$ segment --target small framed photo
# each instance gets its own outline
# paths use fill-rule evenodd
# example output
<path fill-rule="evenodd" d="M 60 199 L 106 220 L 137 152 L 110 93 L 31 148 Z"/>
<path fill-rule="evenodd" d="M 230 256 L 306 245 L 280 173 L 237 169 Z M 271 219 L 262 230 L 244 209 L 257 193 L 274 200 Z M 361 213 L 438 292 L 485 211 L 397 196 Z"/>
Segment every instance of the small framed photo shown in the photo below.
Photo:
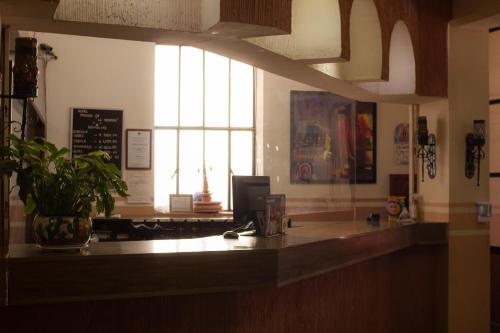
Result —
<path fill-rule="evenodd" d="M 175 213 L 177 213 L 184 212 L 184 213 L 193 211 L 193 196 L 191 195 L 185 195 L 181 194 L 177 195 L 175 194 L 171 194 L 169 198 L 169 202 L 170 212 Z"/>
<path fill-rule="evenodd" d="M 149 129 L 126 129 L 126 169 L 139 170 L 151 170 L 151 161 L 152 153 L 151 149 L 152 143 L 152 131 Z"/>

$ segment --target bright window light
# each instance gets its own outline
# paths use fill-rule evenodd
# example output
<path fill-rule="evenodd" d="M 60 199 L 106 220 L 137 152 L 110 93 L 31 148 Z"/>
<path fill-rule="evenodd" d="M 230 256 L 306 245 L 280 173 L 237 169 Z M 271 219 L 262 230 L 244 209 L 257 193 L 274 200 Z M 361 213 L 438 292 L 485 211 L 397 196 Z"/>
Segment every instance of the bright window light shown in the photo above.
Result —
<path fill-rule="evenodd" d="M 190 47 L 181 47 L 181 59 L 180 100 L 180 120 L 181 126 L 203 126 L 203 52 L 202 50 Z"/>
<path fill-rule="evenodd" d="M 155 209 L 168 213 L 169 194 L 193 194 L 203 190 L 203 167 L 205 167 L 213 201 L 221 201 L 224 210 L 230 208 L 231 172 L 236 175 L 252 175 L 254 167 L 254 69 L 249 65 L 206 51 L 191 47 L 162 45 L 156 47 L 155 68 Z"/>
<path fill-rule="evenodd" d="M 155 203 L 155 207 L 163 207 L 163 211 L 168 208 L 169 200 L 169 194 L 176 193 L 177 176 L 176 173 L 177 166 L 176 159 L 172 157 L 177 155 L 177 132 L 174 130 L 167 130 L 155 129 L 154 170 L 154 175 L 155 189 L 154 187 Z"/>
<path fill-rule="evenodd" d="M 163 73 L 160 75 L 155 75 L 155 126 L 176 126 L 178 122 L 178 102 L 179 82 L 178 78 L 179 72 L 179 47 L 175 46 L 156 46 L 155 65 L 155 73 Z"/>
<path fill-rule="evenodd" d="M 253 127 L 254 109 L 254 92 L 253 88 L 254 82 L 254 78 L 253 67 L 237 61 L 231 60 L 231 67 L 231 127 Z"/>
<path fill-rule="evenodd" d="M 205 62 L 205 126 L 210 127 L 228 127 L 229 115 L 229 59 L 206 51 Z"/>

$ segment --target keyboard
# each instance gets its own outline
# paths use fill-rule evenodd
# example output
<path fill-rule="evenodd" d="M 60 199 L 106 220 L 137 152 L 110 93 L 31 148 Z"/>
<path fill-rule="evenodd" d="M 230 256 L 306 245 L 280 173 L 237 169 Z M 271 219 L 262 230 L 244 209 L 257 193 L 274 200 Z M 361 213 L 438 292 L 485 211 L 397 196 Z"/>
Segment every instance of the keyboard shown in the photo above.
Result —
<path fill-rule="evenodd" d="M 216 235 L 220 235 L 224 232 L 233 229 L 238 226 L 234 224 L 232 218 L 164 218 L 142 219 L 117 219 L 95 218 L 93 221 L 93 231 L 95 236 L 101 241 L 149 240 L 158 239 L 173 239 L 196 238 Z"/>

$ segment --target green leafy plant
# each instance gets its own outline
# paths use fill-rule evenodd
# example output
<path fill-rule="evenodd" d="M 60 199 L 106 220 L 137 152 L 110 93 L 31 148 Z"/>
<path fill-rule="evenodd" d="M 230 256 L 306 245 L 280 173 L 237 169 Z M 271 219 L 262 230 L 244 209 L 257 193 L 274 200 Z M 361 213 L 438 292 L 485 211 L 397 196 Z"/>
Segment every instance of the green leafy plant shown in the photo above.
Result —
<path fill-rule="evenodd" d="M 17 174 L 16 185 L 19 189 L 19 196 L 25 206 L 25 214 L 33 213 L 45 216 L 73 216 L 88 217 L 92 209 L 92 203 L 96 202 L 96 209 L 98 213 L 104 212 L 106 216 L 110 216 L 115 204 L 115 200 L 112 195 L 112 191 L 123 197 L 127 196 L 127 184 L 122 179 L 121 171 L 113 164 L 105 162 L 111 158 L 106 152 L 98 151 L 72 158 L 67 157 L 69 150 L 66 148 L 58 149 L 54 144 L 42 139 L 23 141 L 11 135 L 11 147 L 0 146 L 0 175 L 10 176 L 15 173 Z"/>

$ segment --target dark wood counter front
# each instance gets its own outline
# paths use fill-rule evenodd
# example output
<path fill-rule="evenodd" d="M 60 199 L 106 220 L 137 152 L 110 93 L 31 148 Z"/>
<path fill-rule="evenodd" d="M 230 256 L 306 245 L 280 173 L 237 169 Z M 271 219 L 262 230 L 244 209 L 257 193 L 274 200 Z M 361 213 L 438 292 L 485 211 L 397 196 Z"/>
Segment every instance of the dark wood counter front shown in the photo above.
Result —
<path fill-rule="evenodd" d="M 290 283 L 322 274 L 343 267 L 418 245 L 435 244 L 447 244 L 447 228 L 445 224 L 417 224 L 393 227 L 383 224 L 379 227 L 372 227 L 363 222 L 308 223 L 301 224 L 289 230 L 288 234 L 269 238 L 246 236 L 233 240 L 217 236 L 195 239 L 100 243 L 94 243 L 83 253 L 45 253 L 30 245 L 11 246 L 8 261 L 8 304 L 50 303 L 72 301 L 144 297 L 149 296 L 191 294 L 244 290 L 265 287 L 281 287 Z"/>

